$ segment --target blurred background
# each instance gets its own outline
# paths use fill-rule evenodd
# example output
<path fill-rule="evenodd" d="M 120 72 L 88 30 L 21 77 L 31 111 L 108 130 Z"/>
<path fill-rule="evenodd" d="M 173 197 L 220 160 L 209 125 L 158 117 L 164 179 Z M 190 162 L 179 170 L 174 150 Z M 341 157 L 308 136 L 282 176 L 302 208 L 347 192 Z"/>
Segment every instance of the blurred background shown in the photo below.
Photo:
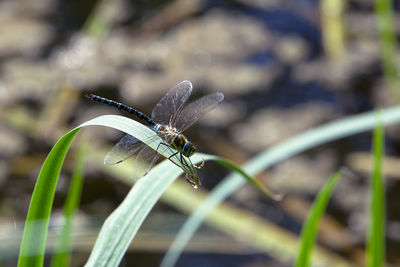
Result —
<path fill-rule="evenodd" d="M 192 100 L 217 90 L 224 93 L 226 100 L 184 133 L 201 152 L 219 155 L 241 164 L 269 147 L 315 126 L 350 115 L 399 103 L 397 63 L 400 55 L 394 46 L 383 42 L 378 30 L 378 21 L 373 1 L 357 0 L 286 1 L 268 0 L 190 0 L 151 1 L 115 0 L 68 1 L 56 0 L 2 0 L 0 4 L 0 254 L 4 266 L 16 266 L 19 242 L 31 195 L 42 163 L 56 140 L 72 128 L 89 119 L 106 114 L 128 115 L 85 98 L 83 94 L 92 93 L 119 101 L 134 107 L 149 115 L 154 105 L 173 86 L 183 80 L 191 80 L 194 86 Z M 268 199 L 250 185 L 245 185 L 227 201 L 236 208 L 297 236 L 314 197 L 333 172 L 344 166 L 353 174 L 343 178 L 335 190 L 320 231 L 319 244 L 355 265 L 363 263 L 367 214 L 370 162 L 371 133 L 364 133 L 323 145 L 282 162 L 258 177 L 262 183 L 287 196 L 281 203 Z M 71 266 L 81 266 L 86 262 L 102 223 L 124 198 L 131 187 L 116 174 L 115 169 L 132 167 L 129 162 L 114 166 L 103 166 L 103 158 L 123 134 L 109 128 L 91 127 L 80 133 L 87 139 L 89 151 L 85 166 L 85 177 L 80 207 L 76 218 Z M 237 238 L 205 223 L 188 246 L 176 266 L 291 266 L 291 260 L 273 251 L 260 251 L 244 238 Z M 187 216 L 175 199 L 158 202 L 146 220 L 120 266 L 158 266 L 167 248 Z M 400 265 L 400 206 L 399 159 L 400 143 L 398 126 L 387 129 L 385 168 L 387 209 L 387 261 L 394 265 Z M 67 192 L 74 162 L 76 146 L 72 146 L 57 186 L 46 259 L 48 265 L 58 227 L 58 221 Z M 176 181 L 191 194 L 208 192 L 229 173 L 225 168 L 209 162 L 199 173 L 203 187 L 195 192 L 182 178 Z M 399 34 L 399 2 L 393 0 L 395 35 Z M 381 48 L 386 45 L 392 53 L 385 56 L 392 62 L 382 66 Z"/>

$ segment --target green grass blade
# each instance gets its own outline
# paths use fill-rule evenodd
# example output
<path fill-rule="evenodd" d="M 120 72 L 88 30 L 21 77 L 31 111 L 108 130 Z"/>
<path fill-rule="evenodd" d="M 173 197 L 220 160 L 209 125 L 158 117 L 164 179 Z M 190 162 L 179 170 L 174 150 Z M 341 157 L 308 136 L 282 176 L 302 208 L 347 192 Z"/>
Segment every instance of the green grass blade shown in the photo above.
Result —
<path fill-rule="evenodd" d="M 297 267 L 310 266 L 310 258 L 311 254 L 317 235 L 319 222 L 322 217 L 324 213 L 330 198 L 332 191 L 334 188 L 341 175 L 341 172 L 336 172 L 329 180 L 321 190 L 313 204 L 312 209 L 303 227 L 301 238 L 301 243 L 299 251 L 295 265 Z"/>
<path fill-rule="evenodd" d="M 362 114 L 353 116 L 326 124 L 307 131 L 273 147 L 258 155 L 244 166 L 243 169 L 248 174 L 253 176 L 274 164 L 311 148 L 330 141 L 372 129 L 375 124 L 375 112 L 368 112 Z M 241 186 L 244 184 L 244 180 L 237 174 L 231 174 L 212 191 L 209 196 L 197 210 L 187 220 L 178 234 L 163 260 L 162 267 L 174 266 L 179 256 L 190 239 L 213 208 L 219 204 Z M 400 107 L 394 107 L 386 109 L 382 112 L 383 124 L 388 125 L 400 122 Z"/>
<path fill-rule="evenodd" d="M 79 132 L 79 128 L 71 131 L 62 137 L 56 144 L 50 152 L 43 165 L 39 174 L 32 196 L 21 243 L 18 264 L 19 267 L 29 267 L 42 266 L 43 264 L 48 224 L 50 215 L 57 182 L 66 153 L 75 135 Z"/>
<path fill-rule="evenodd" d="M 165 160 L 151 169 L 149 173 L 143 178 L 138 180 L 120 205 L 107 219 L 103 225 L 90 256 L 88 261 L 85 266 L 118 266 L 130 243 L 150 211 L 163 193 L 177 177 L 183 173 L 181 169 Z M 201 157 L 197 157 L 193 160 L 195 164 L 202 161 Z"/>
<path fill-rule="evenodd" d="M 158 149 L 158 144 L 164 141 L 154 132 L 154 131 L 138 122 L 128 118 L 120 116 L 112 115 L 106 115 L 95 118 L 80 125 L 80 127 L 87 126 L 96 126 L 94 125 L 111 127 L 136 137 L 147 145 L 160 152 Z M 233 163 L 225 159 L 218 157 L 213 157 L 217 162 L 239 173 L 239 177 L 243 177 L 247 180 L 253 185 L 260 190 L 266 194 L 272 197 L 277 197 L 274 194 L 265 188 L 257 181 L 247 174 L 239 167 Z M 162 153 L 164 157 L 169 158 L 176 151 L 172 150 L 163 150 Z M 181 165 L 177 156 L 171 158 L 176 164 Z M 151 142 L 149 142 L 149 136 L 151 136 Z M 200 155 L 200 153 L 196 153 L 196 155 Z M 158 139 L 155 143 L 155 138 Z"/>
<path fill-rule="evenodd" d="M 144 142 L 157 151 L 157 144 L 163 141 L 151 129 L 137 122 L 125 117 L 109 115 L 95 118 L 82 124 L 62 137 L 51 150 L 43 165 L 33 193 L 22 240 L 19 261 L 19 266 L 42 266 L 43 262 L 48 223 L 55 191 L 55 188 L 64 158 L 71 142 L 81 127 L 97 125 L 111 127 L 125 132 Z M 141 224 L 153 206 L 167 188 L 183 171 L 167 160 L 155 167 L 146 177 L 142 179 L 134 186 L 126 199 L 106 222 L 88 262 L 86 266 L 117 266 Z M 213 156 L 198 153 L 191 158 L 195 165 L 204 160 L 217 160 L 224 165 L 239 172 L 251 182 L 252 178 L 231 162 Z M 78 187 L 67 202 L 65 210 L 66 215 L 70 217 L 78 204 L 81 182 L 79 178 L 73 186 Z M 168 158 L 175 152 L 171 150 L 164 150 L 163 155 Z M 158 138 L 159 142 L 146 143 L 150 136 Z M 253 184 L 264 192 L 269 192 L 254 180 Z M 83 166 L 79 166 L 77 171 L 81 173 Z M 178 164 L 179 160 L 172 158 Z"/>
<path fill-rule="evenodd" d="M 102 228 L 86 266 L 117 266 L 125 253 L 125 252 L 142 223 L 154 205 L 171 183 L 184 172 L 181 169 L 166 160 L 152 169 L 146 176 L 138 181 L 131 190 L 128 195 L 120 205 L 107 219 Z M 80 127 L 98 125 L 112 127 L 131 135 L 145 142 L 152 136 L 159 138 L 159 142 L 163 141 L 151 129 L 137 122 L 125 117 L 110 115 L 95 118 L 87 122 L 83 123 Z M 258 182 L 253 179 L 237 166 L 229 161 L 210 155 L 197 153 L 190 158 L 195 165 L 203 161 L 214 160 L 231 169 L 237 171 L 259 189 L 268 194 L 267 189 L 263 188 Z M 167 150 L 162 152 L 165 157 L 169 157 L 174 151 Z M 156 150 L 158 142 L 157 142 L 145 143 Z M 268 193 L 272 196 L 274 194 Z"/>
<path fill-rule="evenodd" d="M 392 0 L 375 0 L 375 11 L 377 18 L 380 45 L 381 49 L 383 71 L 387 87 L 391 97 L 391 99 L 394 99 L 394 103 L 399 103 L 400 99 L 399 89 L 400 85 L 399 71 L 398 67 L 397 54 L 398 49 L 396 40 L 395 21 L 393 17 L 394 12 Z"/>
<path fill-rule="evenodd" d="M 55 145 L 47 157 L 42 167 L 33 192 L 21 243 L 20 252 L 18 262 L 18 266 L 23 267 L 27 266 L 29 267 L 42 266 L 43 262 L 48 228 L 48 224 L 57 182 L 66 153 L 72 141 L 75 136 L 83 126 L 96 125 L 102 125 L 115 128 L 129 133 L 141 140 L 147 140 L 148 135 L 154 135 L 154 132 L 139 123 L 124 117 L 116 116 L 105 116 L 96 118 L 89 122 L 85 123 L 63 136 Z"/>
<path fill-rule="evenodd" d="M 104 126 L 113 128 L 121 131 L 131 135 L 143 142 L 155 150 L 159 149 L 158 148 L 158 144 L 164 141 L 154 132 L 154 131 L 140 123 L 129 118 L 115 115 L 103 115 L 105 116 L 100 116 L 88 121 L 81 124 L 80 127 L 89 126 Z M 162 150 L 162 154 L 167 158 L 174 154 L 174 150 L 167 150 Z M 179 165 L 180 163 L 175 156 L 170 159 Z M 151 142 L 148 141 L 151 140 Z"/>
<path fill-rule="evenodd" d="M 384 262 L 385 240 L 384 232 L 385 216 L 385 208 L 384 185 L 382 174 L 382 159 L 384 151 L 384 133 L 381 116 L 379 116 L 373 137 L 373 152 L 374 158 L 373 169 L 371 177 L 370 188 L 369 222 L 369 225 L 367 234 L 368 238 L 367 245 L 367 266 L 372 267 L 372 266 L 376 267 L 383 266 Z"/>
<path fill-rule="evenodd" d="M 137 182 L 120 205 L 106 220 L 100 232 L 86 266 L 118 266 L 129 245 L 152 208 L 172 182 L 184 172 L 166 160 L 157 165 L 143 178 Z M 237 171 L 248 178 L 251 178 L 234 164 L 212 155 L 196 153 L 191 159 L 195 165 L 203 161 L 214 160 L 233 170 Z"/>
<path fill-rule="evenodd" d="M 274 193 L 262 185 L 261 183 L 250 176 L 238 166 L 232 162 L 228 160 L 221 158 L 216 158 L 213 160 L 239 174 L 243 177 L 251 184 L 256 188 L 266 195 L 277 201 L 281 200 L 282 196 L 279 194 Z"/>
<path fill-rule="evenodd" d="M 81 140 L 77 154 L 75 167 L 71 182 L 69 191 L 65 202 L 64 209 L 64 223 L 54 255 L 52 259 L 51 266 L 54 267 L 64 267 L 69 266 L 71 246 L 71 233 L 74 214 L 79 205 L 81 194 L 83 182 L 84 168 L 84 163 L 86 147 L 85 140 Z"/>

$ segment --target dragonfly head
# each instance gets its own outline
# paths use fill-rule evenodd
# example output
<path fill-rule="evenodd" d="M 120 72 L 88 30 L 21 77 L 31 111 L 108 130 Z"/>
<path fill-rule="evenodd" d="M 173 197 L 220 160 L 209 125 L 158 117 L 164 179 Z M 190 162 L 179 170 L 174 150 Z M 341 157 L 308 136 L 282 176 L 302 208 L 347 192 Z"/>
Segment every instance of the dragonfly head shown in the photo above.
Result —
<path fill-rule="evenodd" d="M 184 144 L 182 151 L 182 154 L 187 157 L 190 157 L 195 153 L 196 149 L 193 144 L 192 142 L 188 141 Z"/>

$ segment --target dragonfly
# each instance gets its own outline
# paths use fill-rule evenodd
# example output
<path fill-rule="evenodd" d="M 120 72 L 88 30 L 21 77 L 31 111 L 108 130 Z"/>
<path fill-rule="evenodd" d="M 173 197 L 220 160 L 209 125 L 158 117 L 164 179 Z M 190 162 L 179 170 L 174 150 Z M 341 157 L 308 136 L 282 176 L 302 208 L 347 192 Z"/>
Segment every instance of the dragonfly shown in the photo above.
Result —
<path fill-rule="evenodd" d="M 195 145 L 182 134 L 187 129 L 200 119 L 203 115 L 214 108 L 223 101 L 224 95 L 219 92 L 206 95 L 189 104 L 185 105 L 192 92 L 193 86 L 190 81 L 185 80 L 171 88 L 169 92 L 162 97 L 153 109 L 150 117 L 136 109 L 116 101 L 92 94 L 86 95 L 89 99 L 112 106 L 125 111 L 133 115 L 157 134 L 164 142 L 157 144 L 157 150 L 155 150 L 136 138 L 128 134 L 121 139 L 111 150 L 106 156 L 104 162 L 109 165 L 117 164 L 136 154 L 136 161 L 141 163 L 142 172 L 140 176 L 145 176 L 155 163 L 156 163 L 163 151 L 167 149 L 173 150 L 172 155 L 168 159 L 184 171 L 186 180 L 195 188 L 201 185 L 200 180 L 197 175 L 197 169 L 204 167 L 204 161 L 198 165 L 192 164 L 190 158 L 196 151 Z M 180 163 L 179 165 L 170 159 L 176 156 Z M 159 142 L 159 138 L 153 138 L 155 142 Z M 146 140 L 146 144 L 152 142 L 152 140 Z"/>

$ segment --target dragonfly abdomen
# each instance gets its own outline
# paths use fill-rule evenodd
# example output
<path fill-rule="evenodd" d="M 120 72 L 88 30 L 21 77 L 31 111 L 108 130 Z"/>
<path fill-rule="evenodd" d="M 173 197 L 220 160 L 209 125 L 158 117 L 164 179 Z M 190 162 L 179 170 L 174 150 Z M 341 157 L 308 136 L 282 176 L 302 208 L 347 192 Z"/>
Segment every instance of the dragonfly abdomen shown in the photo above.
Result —
<path fill-rule="evenodd" d="M 153 128 L 157 126 L 157 124 L 149 117 L 143 113 L 137 110 L 122 103 L 112 100 L 102 97 L 93 94 L 89 94 L 85 96 L 92 100 L 112 106 L 125 111 L 136 116 L 143 121 L 147 123 Z"/>

